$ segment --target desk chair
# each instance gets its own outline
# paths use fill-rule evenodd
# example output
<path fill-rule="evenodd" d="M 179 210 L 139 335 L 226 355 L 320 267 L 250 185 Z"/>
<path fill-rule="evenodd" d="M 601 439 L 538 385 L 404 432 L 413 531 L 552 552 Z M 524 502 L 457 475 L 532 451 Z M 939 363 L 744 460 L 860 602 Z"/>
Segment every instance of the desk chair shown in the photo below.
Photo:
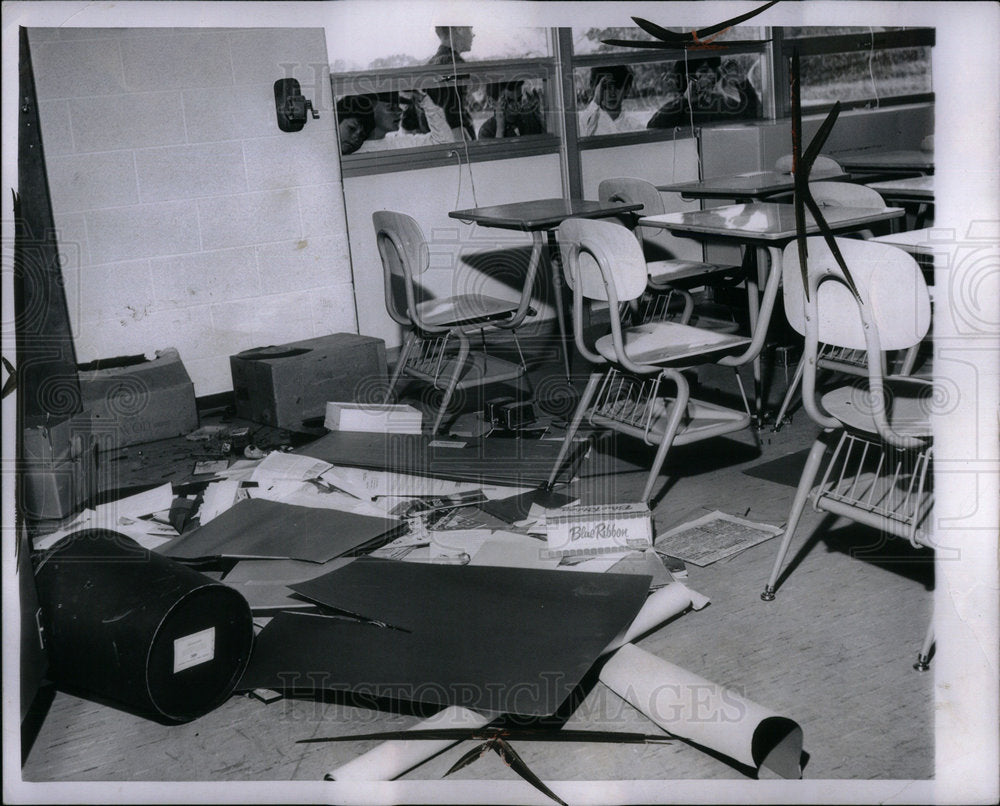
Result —
<path fill-rule="evenodd" d="M 550 489 L 557 478 L 585 416 L 589 423 L 636 437 L 658 447 L 641 499 L 648 503 L 670 446 L 686 444 L 750 427 L 752 419 L 744 396 L 745 412 L 690 398 L 689 384 L 681 370 L 711 363 L 735 367 L 753 360 L 762 347 L 781 278 L 774 272 L 765 289 L 756 331 L 749 338 L 673 322 L 656 321 L 629 327 L 622 322 L 622 306 L 640 297 L 647 288 L 647 264 L 640 244 L 628 229 L 608 221 L 570 219 L 562 223 L 557 232 L 567 284 L 573 293 L 573 321 L 575 345 L 583 357 L 595 366 L 571 420 L 561 449 L 547 481 Z M 584 306 L 607 304 L 610 331 L 595 340 L 584 337 Z M 672 386 L 674 397 L 664 395 Z"/>
<path fill-rule="evenodd" d="M 651 183 L 638 178 L 618 177 L 601 181 L 598 188 L 600 201 L 617 201 L 627 203 L 642 203 L 642 213 L 630 214 L 629 222 L 647 257 L 648 288 L 655 294 L 646 299 L 639 316 L 640 322 L 664 318 L 669 307 L 671 297 L 674 293 L 683 299 L 684 307 L 678 322 L 686 325 L 692 317 L 694 302 L 688 288 L 705 284 L 709 278 L 738 275 L 741 268 L 732 265 L 718 264 L 682 259 L 657 257 L 670 252 L 664 239 L 668 234 L 666 230 L 639 226 L 635 223 L 640 216 L 659 215 L 666 212 L 660 191 Z"/>
<path fill-rule="evenodd" d="M 932 503 L 929 469 L 932 451 L 929 418 L 932 385 L 927 379 L 885 375 L 881 358 L 885 350 L 905 350 L 919 343 L 929 331 L 931 319 L 930 295 L 921 270 L 913 258 L 898 248 L 863 240 L 835 239 L 859 293 L 856 300 L 823 237 L 809 237 L 808 242 L 807 296 L 804 289 L 796 242 L 791 243 L 784 251 L 783 284 L 785 309 L 789 324 L 805 338 L 803 397 L 806 411 L 824 430 L 812 446 L 796 492 L 775 563 L 761 598 L 773 601 L 781 569 L 807 500 L 811 497 L 815 508 L 854 520 L 887 534 L 908 539 L 914 547 L 932 546 L 924 529 Z M 816 379 L 821 343 L 865 352 L 867 357 L 865 378 L 816 398 Z M 830 437 L 840 435 L 819 486 L 812 490 Z M 915 667 L 926 670 L 934 634 L 929 629 Z"/>
<path fill-rule="evenodd" d="M 466 294 L 418 301 L 416 281 L 429 267 L 429 249 L 419 225 L 412 217 L 398 212 L 376 211 L 372 217 L 384 273 L 386 308 L 391 318 L 408 330 L 385 397 L 389 401 L 402 374 L 422 380 L 443 391 L 442 399 L 431 432 L 437 434 L 455 390 L 514 379 L 524 375 L 526 370 L 515 330 L 533 310 L 529 306 L 537 265 L 530 266 L 520 301 L 510 301 L 479 294 Z M 510 330 L 521 361 L 516 364 L 486 353 L 485 330 L 496 328 Z M 469 334 L 478 332 L 482 339 L 482 351 L 471 351 Z M 449 346 L 451 338 L 458 342 L 457 355 Z"/>
<path fill-rule="evenodd" d="M 883 210 L 888 206 L 878 192 L 867 186 L 845 182 L 816 181 L 809 184 L 813 198 L 820 207 L 853 207 Z M 817 361 L 820 368 L 857 376 L 865 376 L 867 372 L 867 354 L 862 350 L 854 350 L 822 344 Z M 774 430 L 779 431 L 801 381 L 805 362 L 800 361 L 787 390 L 775 419 Z M 900 374 L 907 375 L 912 372 L 917 358 L 917 346 L 904 356 Z M 856 234 L 865 239 L 875 237 L 871 230 L 863 230 Z"/>

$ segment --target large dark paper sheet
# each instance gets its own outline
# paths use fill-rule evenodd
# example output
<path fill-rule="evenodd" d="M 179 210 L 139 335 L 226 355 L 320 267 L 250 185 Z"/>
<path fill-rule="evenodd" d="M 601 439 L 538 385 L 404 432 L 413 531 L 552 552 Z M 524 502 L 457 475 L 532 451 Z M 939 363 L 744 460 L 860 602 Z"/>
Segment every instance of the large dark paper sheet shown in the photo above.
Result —
<path fill-rule="evenodd" d="M 160 553 L 179 559 L 193 559 L 218 556 L 249 558 L 294 559 L 322 563 L 389 536 L 401 525 L 397 520 L 361 515 L 332 509 L 304 507 L 260 499 L 249 499 L 240 502 L 208 523 L 164 546 Z"/>
<path fill-rule="evenodd" d="M 460 440 L 435 440 L 423 435 L 412 435 L 342 432 L 332 432 L 299 449 L 298 453 L 335 464 L 480 483 L 519 486 L 535 486 L 546 482 L 561 447 L 561 441 L 491 438 Z M 592 476 L 646 470 L 643 466 L 606 452 L 613 434 L 602 434 L 595 439 L 597 443 L 588 454 L 589 442 L 580 442 L 564 463 L 559 480 L 568 481 L 575 475 Z"/>
<path fill-rule="evenodd" d="M 492 567 L 425 565 L 360 557 L 339 570 L 291 587 L 299 594 L 330 607 L 385 623 L 386 627 L 345 622 L 335 618 L 279 613 L 257 637 L 254 653 L 239 688 L 334 689 L 440 705 L 459 705 L 469 708 L 533 716 L 548 715 L 556 711 L 608 645 L 630 624 L 646 598 L 650 577 Z"/>

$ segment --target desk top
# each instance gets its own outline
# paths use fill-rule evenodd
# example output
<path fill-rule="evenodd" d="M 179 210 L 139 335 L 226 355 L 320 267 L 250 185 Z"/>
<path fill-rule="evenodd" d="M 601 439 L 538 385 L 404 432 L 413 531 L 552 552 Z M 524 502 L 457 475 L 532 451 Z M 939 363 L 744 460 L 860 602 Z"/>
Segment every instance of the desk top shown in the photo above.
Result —
<path fill-rule="evenodd" d="M 868 183 L 868 186 L 889 198 L 910 199 L 924 201 L 934 201 L 934 178 L 930 176 L 918 176 L 908 178 L 880 181 Z"/>
<path fill-rule="evenodd" d="M 797 236 L 794 205 L 769 202 L 755 202 L 727 206 L 698 211 L 677 212 L 641 218 L 639 224 L 643 226 L 660 227 L 669 230 L 704 234 L 744 241 L 772 243 L 792 240 Z M 904 215 L 903 208 L 890 207 L 880 210 L 869 208 L 839 207 L 823 207 L 823 215 L 832 230 L 843 232 L 861 228 Z M 812 216 L 806 210 L 806 226 L 809 234 L 819 233 L 819 228 Z"/>
<path fill-rule="evenodd" d="M 869 149 L 833 155 L 835 159 L 847 170 L 897 170 L 932 171 L 934 167 L 934 161 L 933 152 L 918 149 L 906 150 L 879 150 Z"/>
<path fill-rule="evenodd" d="M 680 193 L 684 198 L 754 199 L 794 191 L 794 174 L 774 171 L 761 171 L 748 173 L 713 177 L 702 180 L 656 186 L 660 191 Z M 810 181 L 831 180 L 850 180 L 850 174 L 825 171 L 815 171 L 810 174 Z"/>
<path fill-rule="evenodd" d="M 955 239 L 953 231 L 944 229 L 923 228 L 872 238 L 873 241 L 889 244 L 903 249 L 913 255 L 933 255 L 936 247 L 940 250 L 948 250 L 954 245 Z"/>
<path fill-rule="evenodd" d="M 568 218 L 603 218 L 626 212 L 641 210 L 644 205 L 576 199 L 549 198 L 452 211 L 450 217 L 496 228 L 532 231 L 553 229 Z"/>

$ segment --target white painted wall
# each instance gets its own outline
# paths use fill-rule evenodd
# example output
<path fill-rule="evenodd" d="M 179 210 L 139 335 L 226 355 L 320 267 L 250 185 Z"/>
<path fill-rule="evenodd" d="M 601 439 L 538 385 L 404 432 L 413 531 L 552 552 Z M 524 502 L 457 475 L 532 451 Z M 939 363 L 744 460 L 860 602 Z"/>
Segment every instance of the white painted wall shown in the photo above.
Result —
<path fill-rule="evenodd" d="M 635 177 L 644 179 L 658 185 L 698 180 L 698 155 L 697 140 L 689 138 L 598 149 L 589 149 L 581 152 L 581 165 L 584 195 L 589 198 L 597 198 L 601 180 L 618 177 Z M 665 233 L 657 238 L 657 245 L 674 253 L 672 257 L 702 260 L 703 247 L 699 241 Z M 661 192 L 666 212 L 699 209 L 698 202 L 684 201 L 678 193 Z"/>
<path fill-rule="evenodd" d="M 29 34 L 51 196 L 77 356 L 80 362 L 176 346 L 200 396 L 232 389 L 228 356 L 247 348 L 357 329 L 323 29 L 31 28 Z M 322 115 L 297 133 L 281 133 L 276 124 L 272 82 L 291 74 Z"/>
<path fill-rule="evenodd" d="M 489 276 L 500 272 L 507 277 L 511 261 L 500 254 L 488 262 L 495 271 L 483 273 L 470 265 L 469 257 L 475 254 L 531 246 L 531 236 L 527 233 L 482 227 L 449 218 L 449 211 L 562 195 L 558 154 L 486 162 L 440 167 L 345 179 L 344 187 L 361 333 L 385 339 L 388 348 L 401 344 L 400 328 L 386 314 L 382 265 L 378 254 L 371 217 L 374 211 L 386 209 L 404 213 L 416 218 L 428 240 L 431 256 L 430 267 L 421 282 L 435 297 L 475 291 L 507 299 L 517 299 L 522 289 Z M 554 316 L 554 309 L 540 301 L 535 307 L 541 320 Z"/>

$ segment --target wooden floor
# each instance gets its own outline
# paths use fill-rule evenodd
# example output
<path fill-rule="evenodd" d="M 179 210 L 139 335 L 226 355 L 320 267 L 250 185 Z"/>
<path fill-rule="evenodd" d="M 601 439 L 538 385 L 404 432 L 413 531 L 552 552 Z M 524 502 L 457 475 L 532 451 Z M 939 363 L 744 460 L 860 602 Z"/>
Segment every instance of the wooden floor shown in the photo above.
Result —
<path fill-rule="evenodd" d="M 776 600 L 767 604 L 758 598 L 778 547 L 775 539 L 708 567 L 689 566 L 688 586 L 711 598 L 710 607 L 681 615 L 638 642 L 646 650 L 799 722 L 805 734 L 805 780 L 922 780 L 934 777 L 934 675 L 911 668 L 931 614 L 933 581 L 932 554 L 913 550 L 903 541 L 882 542 L 876 533 L 807 510 Z M 445 772 L 473 743 L 459 744 L 411 771 L 391 787 L 351 789 L 321 781 L 325 773 L 377 744 L 373 741 L 296 745 L 297 740 L 326 735 L 347 735 L 406 727 L 419 720 L 414 714 L 377 710 L 341 698 L 280 700 L 269 704 L 236 695 L 210 713 L 186 725 L 166 726 L 61 692 L 55 695 L 21 772 L 26 782 L 200 782 L 184 793 L 202 800 L 302 800 L 430 802 L 552 802 L 525 784 L 492 752 L 438 784 Z M 715 509 L 776 525 L 784 524 L 794 487 L 745 475 L 745 468 L 797 453 L 810 444 L 818 430 L 799 409 L 792 422 L 775 434 L 770 427 L 675 450 L 662 475 L 654 514 L 657 532 Z M 659 745 L 521 743 L 515 747 L 530 768 L 570 802 L 652 801 L 685 792 L 683 781 L 732 781 L 749 787 L 735 799 L 758 798 L 768 782 L 751 780 L 746 770 L 683 741 Z M 599 682 L 589 680 L 567 722 L 570 727 L 655 731 L 654 726 Z M 576 482 L 585 502 L 635 500 L 643 486 L 644 472 Z M 69 786 L 62 796 L 94 801 L 88 790 Z M 168 787 L 142 791 L 154 801 L 176 791 Z M 460 780 L 508 782 L 461 789 Z M 777 369 L 775 396 L 784 392 L 784 368 Z M 702 381 L 729 389 L 732 375 Z M 258 789 L 242 790 L 234 782 L 271 782 Z M 622 447 L 634 457 L 646 455 L 634 445 Z M 829 783 L 820 792 L 844 791 L 841 784 Z M 645 780 L 677 784 L 620 784 Z M 572 782 L 605 781 L 599 788 Z M 216 790 L 208 782 L 233 782 Z"/>

